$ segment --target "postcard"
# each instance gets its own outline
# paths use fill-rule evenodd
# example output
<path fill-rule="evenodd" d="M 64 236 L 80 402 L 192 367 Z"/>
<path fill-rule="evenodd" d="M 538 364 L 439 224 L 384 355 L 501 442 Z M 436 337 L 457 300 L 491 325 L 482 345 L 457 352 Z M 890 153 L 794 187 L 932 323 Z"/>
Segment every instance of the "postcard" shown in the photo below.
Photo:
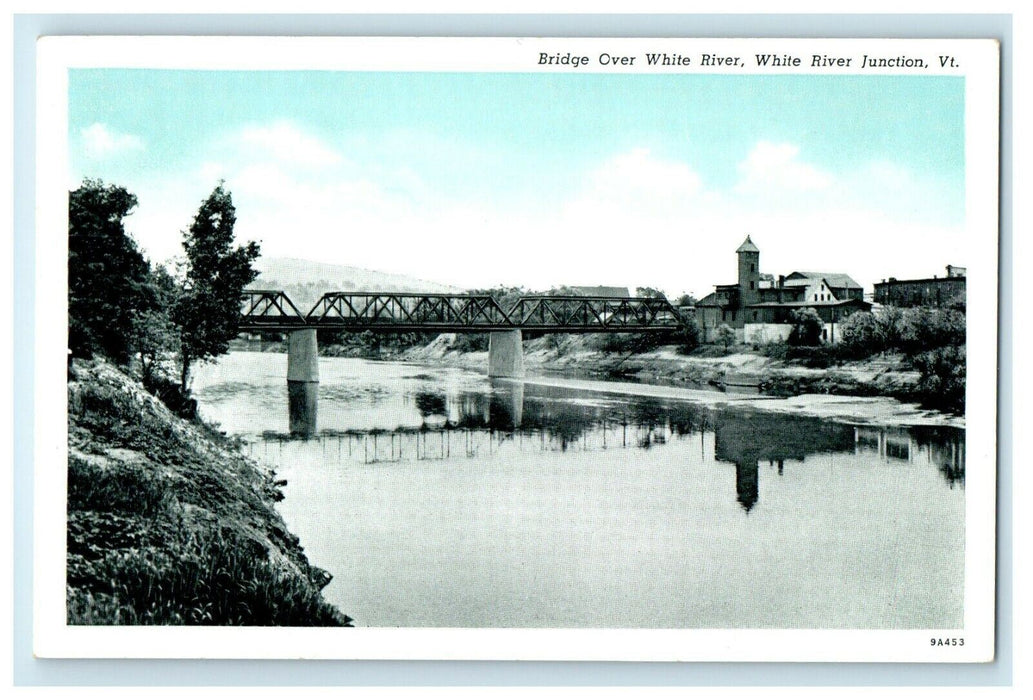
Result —
<path fill-rule="evenodd" d="M 994 40 L 502 38 L 91 37 L 47 37 L 38 42 L 36 296 L 35 453 L 34 652 L 42 657 L 990 662 L 994 657 L 999 51 Z"/>

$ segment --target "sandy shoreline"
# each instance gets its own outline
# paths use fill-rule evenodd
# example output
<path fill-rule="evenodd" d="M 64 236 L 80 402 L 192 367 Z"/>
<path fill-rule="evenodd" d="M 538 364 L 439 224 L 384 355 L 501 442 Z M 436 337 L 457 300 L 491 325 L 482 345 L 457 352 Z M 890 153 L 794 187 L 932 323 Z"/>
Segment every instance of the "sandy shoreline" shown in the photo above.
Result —
<path fill-rule="evenodd" d="M 525 342 L 525 365 L 528 375 L 523 381 L 530 384 L 561 386 L 613 393 L 685 399 L 715 406 L 726 405 L 747 406 L 758 410 L 804 415 L 862 423 L 905 426 L 938 426 L 965 427 L 965 418 L 934 410 L 894 398 L 891 394 L 916 380 L 918 373 L 901 368 L 893 359 L 880 359 L 822 370 L 789 365 L 753 353 L 740 353 L 714 358 L 681 355 L 667 348 L 635 355 L 624 356 L 572 347 L 561 353 L 547 348 L 539 341 Z M 804 392 L 789 397 L 729 392 L 691 388 L 730 378 L 744 377 L 748 383 L 775 378 L 819 379 L 844 387 L 855 385 L 864 387 L 870 395 Z M 449 336 L 443 335 L 429 345 L 411 349 L 392 359 L 421 365 L 461 367 L 475 371 L 487 371 L 487 352 L 458 352 L 451 349 Z M 605 376 L 618 368 L 626 372 L 627 380 L 584 378 L 585 372 Z M 683 381 L 689 386 L 677 386 Z"/>

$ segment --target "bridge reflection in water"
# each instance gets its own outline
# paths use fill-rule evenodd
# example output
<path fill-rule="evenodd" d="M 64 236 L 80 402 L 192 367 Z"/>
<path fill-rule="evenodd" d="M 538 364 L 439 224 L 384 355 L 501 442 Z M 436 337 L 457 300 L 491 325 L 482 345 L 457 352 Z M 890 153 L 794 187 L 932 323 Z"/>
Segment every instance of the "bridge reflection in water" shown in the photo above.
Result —
<path fill-rule="evenodd" d="M 713 457 L 718 461 L 735 465 L 735 499 L 747 514 L 754 509 L 761 498 L 762 468 L 768 467 L 773 478 L 783 477 L 788 465 L 799 466 L 810 455 L 846 453 L 871 457 L 874 463 L 934 464 L 950 487 L 965 487 L 965 432 L 953 428 L 856 426 L 817 418 L 744 409 L 714 408 L 675 399 L 621 396 L 612 401 L 598 401 L 598 395 L 586 392 L 582 402 L 573 389 L 492 379 L 490 392 L 459 392 L 452 395 L 435 391 L 416 391 L 406 397 L 421 422 L 389 429 L 346 430 L 318 429 L 318 383 L 291 383 L 288 401 L 290 434 L 264 432 L 262 444 L 250 446 L 252 453 L 278 442 L 296 440 L 317 441 L 343 459 L 368 464 L 489 457 L 503 450 L 582 452 L 617 449 L 650 449 L 697 436 L 704 452 L 712 437 Z"/>

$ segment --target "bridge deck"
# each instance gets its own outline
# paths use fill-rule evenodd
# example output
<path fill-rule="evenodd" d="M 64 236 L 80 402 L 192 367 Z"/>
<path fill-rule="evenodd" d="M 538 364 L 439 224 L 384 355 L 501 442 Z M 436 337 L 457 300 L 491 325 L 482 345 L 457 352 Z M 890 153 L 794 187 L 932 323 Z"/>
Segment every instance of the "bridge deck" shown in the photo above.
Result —
<path fill-rule="evenodd" d="M 520 330 L 560 333 L 637 332 L 677 330 L 685 324 L 678 311 L 664 298 L 625 298 L 574 296 L 527 296 L 519 298 L 510 309 L 504 309 L 491 295 L 437 294 L 409 294 L 366 292 L 333 292 L 325 294 L 308 313 L 302 313 L 283 291 L 272 290 L 247 290 L 242 303 L 240 331 L 285 331 L 306 328 L 363 331 L 400 332 L 480 332 Z"/>

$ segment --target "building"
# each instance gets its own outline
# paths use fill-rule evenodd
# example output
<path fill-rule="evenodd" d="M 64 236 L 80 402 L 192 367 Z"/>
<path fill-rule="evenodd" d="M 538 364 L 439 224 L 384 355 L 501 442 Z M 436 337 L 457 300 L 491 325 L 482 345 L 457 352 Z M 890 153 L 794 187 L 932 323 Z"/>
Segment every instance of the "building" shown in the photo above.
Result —
<path fill-rule="evenodd" d="M 628 287 L 608 286 L 571 286 L 566 288 L 570 294 L 577 296 L 594 297 L 619 298 L 626 298 L 630 296 Z"/>
<path fill-rule="evenodd" d="M 874 285 L 875 292 L 874 299 L 878 304 L 902 307 L 924 306 L 943 307 L 965 303 L 966 295 L 966 268 L 950 265 L 946 265 L 947 276 L 922 279 L 904 280 L 890 278 Z"/>
<path fill-rule="evenodd" d="M 837 326 L 844 318 L 859 310 L 868 311 L 872 306 L 864 300 L 862 287 L 848 275 L 840 273 L 798 271 L 776 278 L 760 271 L 760 250 L 748 236 L 736 251 L 738 266 L 738 281 L 734 284 L 716 285 L 715 291 L 696 303 L 696 316 L 705 341 L 714 341 L 716 329 L 725 324 L 734 330 L 738 341 L 752 343 L 787 339 L 792 327 L 792 313 L 798 309 L 810 308 L 816 311 L 823 323 L 822 338 L 829 343 L 837 342 Z"/>

